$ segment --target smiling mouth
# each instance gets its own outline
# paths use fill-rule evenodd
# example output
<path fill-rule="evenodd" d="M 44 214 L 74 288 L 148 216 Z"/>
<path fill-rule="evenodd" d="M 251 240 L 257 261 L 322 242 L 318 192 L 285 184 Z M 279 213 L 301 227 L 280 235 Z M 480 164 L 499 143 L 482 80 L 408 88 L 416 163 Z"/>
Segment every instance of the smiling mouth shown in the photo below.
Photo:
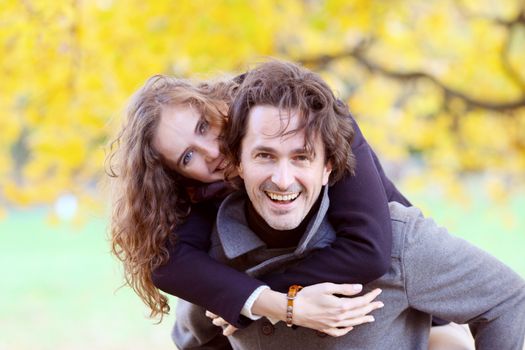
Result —
<path fill-rule="evenodd" d="M 266 191 L 264 191 L 268 198 L 273 202 L 281 204 L 285 204 L 290 203 L 294 201 L 300 196 L 301 192 L 292 193 L 286 194 L 280 194 L 272 192 Z"/>

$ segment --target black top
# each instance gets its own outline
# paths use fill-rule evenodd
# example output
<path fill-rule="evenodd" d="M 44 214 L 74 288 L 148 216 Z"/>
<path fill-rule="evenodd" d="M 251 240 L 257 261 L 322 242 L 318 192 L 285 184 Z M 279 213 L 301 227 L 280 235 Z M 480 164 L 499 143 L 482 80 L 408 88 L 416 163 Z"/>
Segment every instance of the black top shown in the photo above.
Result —
<path fill-rule="evenodd" d="M 267 284 L 274 290 L 285 292 L 291 284 L 310 285 L 323 282 L 344 283 L 367 283 L 380 277 L 386 272 L 390 264 L 392 237 L 388 201 L 396 201 L 408 206 L 409 202 L 397 189 L 386 176 L 375 154 L 368 144 L 354 120 L 355 137 L 351 146 L 356 158 L 356 176 L 348 176 L 331 187 L 328 194 L 331 202 L 327 217 L 337 232 L 337 239 L 332 245 L 316 251 L 282 273 L 265 275 L 259 281 L 214 260 L 208 256 L 209 238 L 221 200 L 211 200 L 195 204 L 187 221 L 176 229 L 177 243 L 169 246 L 170 257 L 167 263 L 154 271 L 152 275 L 153 282 L 160 290 L 201 306 L 222 317 L 233 325 L 240 327 L 245 323 L 239 313 L 247 299 L 257 287 Z"/>

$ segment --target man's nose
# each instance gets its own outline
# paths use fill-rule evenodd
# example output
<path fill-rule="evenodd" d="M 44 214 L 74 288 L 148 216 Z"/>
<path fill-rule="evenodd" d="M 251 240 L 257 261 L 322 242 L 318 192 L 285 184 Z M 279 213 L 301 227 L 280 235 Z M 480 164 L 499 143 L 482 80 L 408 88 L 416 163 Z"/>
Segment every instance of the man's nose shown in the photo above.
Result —
<path fill-rule="evenodd" d="M 197 147 L 207 162 L 213 161 L 219 157 L 220 156 L 218 140 L 215 138 L 208 138 L 200 140 L 199 139 Z"/>
<path fill-rule="evenodd" d="M 273 172 L 271 180 L 276 185 L 277 185 L 280 190 L 285 191 L 293 184 L 294 178 L 292 173 L 292 169 L 290 169 L 290 165 L 287 162 L 283 161 L 278 163 Z"/>

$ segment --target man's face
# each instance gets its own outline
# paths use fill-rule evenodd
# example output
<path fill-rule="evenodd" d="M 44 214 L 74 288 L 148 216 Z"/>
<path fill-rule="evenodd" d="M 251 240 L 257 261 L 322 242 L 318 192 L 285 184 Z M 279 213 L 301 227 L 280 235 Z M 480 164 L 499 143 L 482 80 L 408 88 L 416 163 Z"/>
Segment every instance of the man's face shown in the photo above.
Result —
<path fill-rule="evenodd" d="M 239 170 L 239 174 L 243 178 L 248 195 L 254 207 L 260 216 L 273 228 L 279 230 L 288 230 L 298 227 L 318 198 L 322 186 L 327 184 L 331 170 L 330 164 L 325 164 L 324 157 L 324 146 L 318 134 L 313 142 L 315 155 L 306 152 L 304 130 L 290 135 L 279 136 L 281 127 L 289 118 L 289 123 L 285 131 L 294 130 L 299 124 L 301 118 L 295 111 L 287 112 L 281 112 L 275 107 L 263 105 L 254 107 L 250 111 L 246 134 L 242 142 L 242 149 Z"/>

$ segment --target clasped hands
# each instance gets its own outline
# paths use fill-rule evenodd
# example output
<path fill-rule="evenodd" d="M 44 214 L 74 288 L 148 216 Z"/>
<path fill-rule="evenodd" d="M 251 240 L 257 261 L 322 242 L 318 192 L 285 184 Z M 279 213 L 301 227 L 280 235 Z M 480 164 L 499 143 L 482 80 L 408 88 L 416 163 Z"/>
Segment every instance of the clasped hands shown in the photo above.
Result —
<path fill-rule="evenodd" d="M 303 288 L 295 299 L 293 322 L 296 325 L 320 331 L 334 337 L 342 336 L 348 333 L 357 325 L 373 322 L 375 318 L 369 313 L 384 306 L 381 301 L 374 300 L 382 292 L 379 288 L 358 297 L 352 297 L 362 291 L 362 285 L 347 284 L 321 283 Z M 254 314 L 260 314 L 276 320 L 284 321 L 286 301 L 286 295 L 268 289 L 263 291 L 256 302 L 261 304 L 268 303 L 273 304 L 262 307 L 265 312 L 254 312 Z M 212 323 L 217 326 L 223 327 L 223 335 L 228 336 L 234 333 L 237 329 L 221 317 L 206 310 L 206 316 L 212 319 Z"/>

